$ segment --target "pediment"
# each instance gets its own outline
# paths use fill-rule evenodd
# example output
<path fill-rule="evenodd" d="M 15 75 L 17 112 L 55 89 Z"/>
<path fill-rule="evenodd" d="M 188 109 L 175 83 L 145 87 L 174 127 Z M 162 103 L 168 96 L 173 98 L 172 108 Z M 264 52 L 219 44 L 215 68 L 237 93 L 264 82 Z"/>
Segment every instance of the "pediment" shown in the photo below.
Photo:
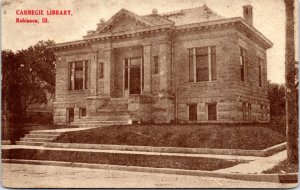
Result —
<path fill-rule="evenodd" d="M 101 27 L 98 31 L 98 33 L 111 33 L 111 32 L 115 33 L 128 31 L 132 31 L 146 28 L 151 25 L 141 17 L 125 9 L 122 9 L 109 20 L 105 23 L 103 27 Z"/>
<path fill-rule="evenodd" d="M 111 25 L 110 32 L 115 33 L 128 31 L 132 31 L 140 29 L 142 29 L 146 28 L 146 26 L 140 23 L 129 17 L 126 17 L 119 20 L 113 25 L 112 26 Z"/>

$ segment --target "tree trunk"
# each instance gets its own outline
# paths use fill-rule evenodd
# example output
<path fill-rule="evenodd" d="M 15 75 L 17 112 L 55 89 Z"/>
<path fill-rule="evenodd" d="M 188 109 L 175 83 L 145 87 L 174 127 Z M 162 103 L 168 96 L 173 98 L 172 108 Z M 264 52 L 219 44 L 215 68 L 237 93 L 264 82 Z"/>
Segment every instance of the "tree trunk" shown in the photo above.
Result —
<path fill-rule="evenodd" d="M 286 44 L 285 63 L 285 67 L 286 89 L 286 125 L 287 129 L 286 133 L 287 137 L 287 155 L 289 163 L 298 164 L 298 121 L 297 108 L 298 110 L 296 98 L 297 94 L 295 82 L 295 42 L 294 37 L 295 39 L 294 28 L 294 0 L 284 0 L 286 9 Z"/>

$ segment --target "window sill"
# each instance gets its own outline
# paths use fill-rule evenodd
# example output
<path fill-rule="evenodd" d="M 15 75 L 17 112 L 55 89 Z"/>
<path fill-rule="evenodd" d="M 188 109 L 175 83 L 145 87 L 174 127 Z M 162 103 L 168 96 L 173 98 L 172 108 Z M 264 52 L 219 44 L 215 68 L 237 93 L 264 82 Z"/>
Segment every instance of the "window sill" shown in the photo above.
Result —
<path fill-rule="evenodd" d="M 67 91 L 71 94 L 82 94 L 88 92 L 89 89 L 84 89 L 86 90 L 69 90 Z"/>
<path fill-rule="evenodd" d="M 211 80 L 213 81 L 200 81 L 194 82 L 190 82 L 188 83 L 194 85 L 201 84 L 211 84 L 220 82 L 217 80 Z"/>

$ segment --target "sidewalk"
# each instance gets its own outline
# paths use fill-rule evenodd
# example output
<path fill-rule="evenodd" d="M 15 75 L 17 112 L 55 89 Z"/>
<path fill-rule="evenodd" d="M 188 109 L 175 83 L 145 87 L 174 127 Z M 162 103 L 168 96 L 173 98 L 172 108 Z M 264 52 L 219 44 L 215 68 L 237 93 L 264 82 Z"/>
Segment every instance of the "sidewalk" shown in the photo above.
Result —
<path fill-rule="evenodd" d="M 132 151 L 107 150 L 87 149 L 56 148 L 38 146 L 16 145 L 3 145 L 2 149 L 26 149 L 49 150 L 69 151 L 88 152 L 98 152 L 122 154 L 132 154 L 155 155 L 180 156 L 189 157 L 198 157 L 215 158 L 227 160 L 239 160 L 244 162 L 229 168 L 211 171 L 166 168 L 162 168 L 139 166 L 98 164 L 71 162 L 44 160 L 34 160 L 12 159 L 3 159 L 2 162 L 6 163 L 25 164 L 34 165 L 65 166 L 77 168 L 103 169 L 107 170 L 130 171 L 138 172 L 170 174 L 180 175 L 225 178 L 238 180 L 253 181 L 284 183 L 284 180 L 288 180 L 292 179 L 293 183 L 296 183 L 297 174 L 291 174 L 294 176 L 283 176 L 284 178 L 278 174 L 262 174 L 263 171 L 273 167 L 286 158 L 286 151 L 282 151 L 278 153 L 268 157 L 239 156 L 231 155 L 202 154 L 167 153 L 150 152 Z"/>
<path fill-rule="evenodd" d="M 241 156 L 233 155 L 227 155 L 205 154 L 195 154 L 173 153 L 164 153 L 152 152 L 132 151 L 110 150 L 85 149 L 63 148 L 55 148 L 39 146 L 15 145 L 2 145 L 2 149 L 27 149 L 50 150 L 68 151 L 89 152 L 113 153 L 126 154 L 132 154 L 155 155 L 179 156 L 188 157 L 198 157 L 213 158 L 229 160 L 238 160 L 248 162 L 246 163 L 242 163 L 232 167 L 218 170 L 214 172 L 227 173 L 253 174 L 259 174 L 264 171 L 272 168 L 280 162 L 286 159 L 287 155 L 287 151 L 285 150 L 268 157 Z"/>
<path fill-rule="evenodd" d="M 255 174 L 259 174 L 266 170 L 273 168 L 276 165 L 287 158 L 287 151 L 285 150 L 268 157 L 261 157 L 251 162 L 247 163 L 239 164 L 235 166 L 228 168 L 217 170 L 216 169 L 217 172 L 232 173 Z"/>

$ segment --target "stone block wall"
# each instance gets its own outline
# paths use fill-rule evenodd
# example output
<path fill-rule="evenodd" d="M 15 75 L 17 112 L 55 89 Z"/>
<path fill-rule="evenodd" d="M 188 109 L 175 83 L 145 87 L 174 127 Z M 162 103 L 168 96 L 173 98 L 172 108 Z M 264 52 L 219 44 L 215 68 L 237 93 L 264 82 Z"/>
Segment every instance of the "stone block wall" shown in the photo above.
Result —
<path fill-rule="evenodd" d="M 59 124 L 66 123 L 67 119 L 67 108 L 75 108 L 74 110 L 75 112 L 73 116 L 78 117 L 78 108 L 86 108 L 85 98 L 92 95 L 96 90 L 90 86 L 92 81 L 90 77 L 91 75 L 91 69 L 93 64 L 96 64 L 96 54 L 89 49 L 81 49 L 79 50 L 75 49 L 72 50 L 59 53 L 56 54 L 56 80 L 55 101 L 53 106 L 54 116 L 54 123 Z M 88 66 L 88 80 L 87 89 L 81 90 L 68 90 L 69 82 L 69 73 L 68 66 L 69 62 L 77 61 L 81 61 L 86 59 Z"/>
<path fill-rule="evenodd" d="M 262 88 L 258 84 L 258 69 L 253 60 L 250 60 L 247 66 L 247 79 L 244 83 L 240 79 L 240 46 L 246 43 L 241 44 L 239 34 L 233 26 L 227 28 L 223 28 L 198 32 L 191 31 L 183 34 L 179 33 L 176 35 L 174 47 L 174 76 L 173 93 L 177 96 L 178 100 L 177 110 L 178 114 L 178 120 L 182 122 L 189 120 L 188 111 L 189 104 L 197 104 L 197 122 L 208 122 L 207 107 L 207 103 L 216 103 L 217 115 L 217 120 L 211 122 L 248 122 L 252 121 L 259 122 L 267 122 L 269 117 L 269 106 L 267 98 L 266 83 L 266 61 L 264 61 L 262 79 Z M 216 48 L 217 80 L 213 81 L 189 82 L 189 71 L 188 48 L 215 46 Z M 247 39 L 249 54 L 249 59 L 257 55 L 265 60 L 265 50 Z M 251 103 L 251 118 L 243 119 L 243 110 L 240 108 L 243 102 Z"/>
<path fill-rule="evenodd" d="M 265 122 L 269 121 L 269 105 L 266 86 L 267 79 L 266 50 L 239 32 L 232 26 L 193 31 L 170 33 L 139 36 L 128 39 L 119 39 L 114 41 L 96 42 L 89 47 L 78 49 L 66 50 L 57 53 L 56 86 L 54 109 L 54 123 L 66 123 L 67 108 L 75 108 L 75 117 L 77 117 L 79 108 L 83 107 L 87 108 L 87 115 L 93 115 L 106 98 L 123 98 L 123 59 L 130 57 L 144 57 L 144 66 L 144 94 L 129 101 L 128 109 L 134 119 L 146 122 L 152 121 L 157 123 L 172 122 L 177 112 L 177 119 L 182 122 L 188 121 L 188 104 L 197 104 L 197 122 L 208 122 L 207 105 L 212 102 L 217 104 L 217 122 L 247 122 L 256 121 Z M 188 48 L 216 46 L 216 71 L 217 79 L 212 81 L 189 82 L 189 67 Z M 89 65 L 88 69 L 88 89 L 79 91 L 68 90 L 68 61 L 87 60 Z M 246 77 L 245 81 L 240 81 L 240 46 L 248 50 L 248 57 Z M 264 61 L 262 67 L 262 86 L 259 88 L 258 77 L 258 67 L 255 57 L 259 57 Z M 243 117 L 243 106 L 245 102 L 251 106 L 251 117 L 245 121 Z M 104 78 L 99 78 L 99 63 L 104 62 Z M 154 56 L 158 56 L 159 72 L 154 74 Z M 174 33 L 174 39 L 170 38 Z"/>

